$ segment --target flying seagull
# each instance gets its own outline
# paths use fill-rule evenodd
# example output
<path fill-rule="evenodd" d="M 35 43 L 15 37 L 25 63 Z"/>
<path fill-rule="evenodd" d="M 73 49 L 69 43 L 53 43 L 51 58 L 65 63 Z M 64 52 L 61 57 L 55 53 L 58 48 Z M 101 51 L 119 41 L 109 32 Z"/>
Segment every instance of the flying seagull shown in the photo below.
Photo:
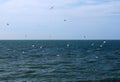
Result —
<path fill-rule="evenodd" d="M 53 9 L 54 7 L 55 6 L 51 6 L 50 9 Z"/>
<path fill-rule="evenodd" d="M 86 36 L 82 36 L 85 38 L 86 38 Z"/>
<path fill-rule="evenodd" d="M 65 18 L 64 21 L 67 21 Z"/>
<path fill-rule="evenodd" d="M 11 24 L 7 23 L 5 24 L 8 26 Z"/>

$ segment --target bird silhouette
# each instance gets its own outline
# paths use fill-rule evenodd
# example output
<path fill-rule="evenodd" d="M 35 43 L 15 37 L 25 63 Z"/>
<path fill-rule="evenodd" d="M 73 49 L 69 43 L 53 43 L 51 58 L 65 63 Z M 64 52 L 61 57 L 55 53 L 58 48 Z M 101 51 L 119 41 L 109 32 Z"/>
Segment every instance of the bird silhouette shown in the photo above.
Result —
<path fill-rule="evenodd" d="M 64 21 L 67 21 L 65 18 Z"/>
<path fill-rule="evenodd" d="M 7 23 L 5 24 L 8 26 L 11 24 Z"/>
<path fill-rule="evenodd" d="M 54 7 L 55 6 L 51 6 L 50 9 L 53 9 Z"/>

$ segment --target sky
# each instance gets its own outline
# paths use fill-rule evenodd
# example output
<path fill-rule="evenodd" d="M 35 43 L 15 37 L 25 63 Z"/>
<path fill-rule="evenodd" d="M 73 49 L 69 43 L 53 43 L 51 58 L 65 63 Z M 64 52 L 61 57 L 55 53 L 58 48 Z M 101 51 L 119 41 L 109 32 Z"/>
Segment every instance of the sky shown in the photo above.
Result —
<path fill-rule="evenodd" d="M 120 39 L 120 0 L 0 0 L 0 39 L 4 40 L 5 39 L 32 39 L 42 40 L 43 39 L 56 39 L 54 40 L 61 39 L 81 39 Z M 6 24 L 8 23 L 9 25 Z"/>

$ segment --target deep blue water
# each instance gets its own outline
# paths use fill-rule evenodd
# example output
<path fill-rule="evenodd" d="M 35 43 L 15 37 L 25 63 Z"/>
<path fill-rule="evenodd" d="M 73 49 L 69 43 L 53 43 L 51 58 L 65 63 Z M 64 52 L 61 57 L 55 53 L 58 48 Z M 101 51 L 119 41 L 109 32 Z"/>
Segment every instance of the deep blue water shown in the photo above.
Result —
<path fill-rule="evenodd" d="M 9 40 L 3 41 L 5 40 L 1 40 L 0 43 L 0 82 L 28 82 L 120 82 L 120 40 L 105 40 L 107 41 L 101 40 Z"/>

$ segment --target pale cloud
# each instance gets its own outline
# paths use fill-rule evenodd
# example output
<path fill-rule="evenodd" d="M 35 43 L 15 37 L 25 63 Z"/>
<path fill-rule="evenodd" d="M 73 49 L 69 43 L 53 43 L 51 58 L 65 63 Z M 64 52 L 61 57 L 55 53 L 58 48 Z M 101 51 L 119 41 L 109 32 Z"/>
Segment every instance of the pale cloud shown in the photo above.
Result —
<path fill-rule="evenodd" d="M 64 14 L 69 15 L 82 16 L 86 16 L 86 15 L 90 16 L 103 15 L 107 15 L 112 13 L 113 12 L 119 12 L 120 10 L 120 1 L 114 0 L 115 1 L 110 0 L 112 1 L 103 0 L 103 2 L 106 1 L 106 3 L 102 3 L 94 5 L 91 4 L 98 3 L 101 1 L 93 0 L 59 0 L 61 1 L 57 0 L 7 0 L 9 1 L 5 1 L 7 2 L 0 5 L 0 12 L 1 14 L 5 14 L 10 15 L 8 14 L 15 15 L 46 15 L 51 13 L 49 8 L 52 6 L 54 6 L 53 12 L 51 12 L 55 14 L 53 15 L 62 15 Z M 89 3 L 89 5 L 84 5 L 80 6 L 83 2 L 87 4 Z M 71 7 L 72 4 L 77 4 L 79 3 L 80 5 L 75 5 Z M 66 8 L 67 7 L 69 8 Z"/>
<path fill-rule="evenodd" d="M 119 14 L 120 16 L 120 1 L 113 1 L 105 3 L 94 5 L 87 5 L 75 7 L 71 9 L 64 10 L 64 12 L 67 12 L 65 13 L 64 14 L 68 13 L 67 14 L 69 13 L 69 14 L 73 16 L 73 15 L 76 16 L 104 16 L 115 15 L 116 12 L 118 16 Z"/>

